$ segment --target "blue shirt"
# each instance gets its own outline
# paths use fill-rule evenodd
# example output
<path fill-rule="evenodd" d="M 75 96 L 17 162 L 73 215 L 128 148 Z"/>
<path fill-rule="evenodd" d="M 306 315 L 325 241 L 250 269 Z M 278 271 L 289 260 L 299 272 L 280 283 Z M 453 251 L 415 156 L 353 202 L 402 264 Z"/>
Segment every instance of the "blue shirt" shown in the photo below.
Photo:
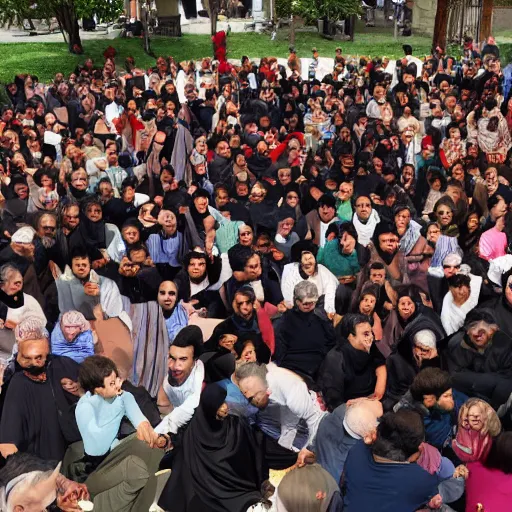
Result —
<path fill-rule="evenodd" d="M 75 412 L 76 421 L 84 444 L 84 450 L 87 455 L 94 456 L 103 456 L 115 447 L 120 442 L 117 438 L 120 424 L 125 415 L 136 429 L 141 423 L 147 420 L 141 411 L 132 394 L 125 391 L 123 394 L 107 400 L 98 395 L 93 395 L 89 392 L 82 396 L 78 402 Z"/>

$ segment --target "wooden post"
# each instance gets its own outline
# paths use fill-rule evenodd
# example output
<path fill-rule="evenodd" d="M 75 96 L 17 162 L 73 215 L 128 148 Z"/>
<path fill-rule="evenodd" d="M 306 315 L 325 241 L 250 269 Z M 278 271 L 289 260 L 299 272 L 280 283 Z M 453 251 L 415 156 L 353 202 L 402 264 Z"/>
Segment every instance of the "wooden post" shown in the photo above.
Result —
<path fill-rule="evenodd" d="M 484 42 L 491 35 L 492 29 L 492 20 L 493 4 L 493 0 L 483 0 L 481 21 L 479 37 L 479 41 Z"/>
<path fill-rule="evenodd" d="M 444 49 L 446 45 L 447 30 L 448 16 L 449 11 L 448 6 L 448 0 L 438 0 L 436 14 L 434 31 L 433 40 L 433 48 L 439 46 Z"/>

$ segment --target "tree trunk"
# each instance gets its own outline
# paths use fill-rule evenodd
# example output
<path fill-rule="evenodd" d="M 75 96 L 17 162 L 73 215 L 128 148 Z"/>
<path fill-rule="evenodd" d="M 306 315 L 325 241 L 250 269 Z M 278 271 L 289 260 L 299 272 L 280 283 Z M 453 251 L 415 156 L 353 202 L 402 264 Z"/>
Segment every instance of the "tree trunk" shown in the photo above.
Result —
<path fill-rule="evenodd" d="M 219 1 L 217 0 L 210 0 L 209 3 L 209 12 L 210 22 L 211 32 L 211 36 L 214 36 L 217 32 L 217 23 L 218 11 Z"/>
<path fill-rule="evenodd" d="M 290 25 L 289 40 L 290 46 L 295 46 L 295 19 L 294 15 L 291 15 L 290 18 Z"/>
<path fill-rule="evenodd" d="M 433 47 L 434 49 L 438 46 L 444 49 L 446 45 L 447 30 L 447 26 L 449 9 L 448 4 L 449 4 L 448 0 L 437 0 L 437 7 L 433 39 Z"/>
<path fill-rule="evenodd" d="M 55 11 L 55 15 L 61 28 L 67 35 L 67 41 L 70 53 L 83 54 L 83 49 L 80 36 L 78 21 L 76 15 L 74 3 L 61 4 Z"/>
<path fill-rule="evenodd" d="M 479 41 L 482 42 L 486 41 L 491 34 L 492 24 L 493 0 L 483 0 L 482 13 L 481 23 L 480 26 Z"/>

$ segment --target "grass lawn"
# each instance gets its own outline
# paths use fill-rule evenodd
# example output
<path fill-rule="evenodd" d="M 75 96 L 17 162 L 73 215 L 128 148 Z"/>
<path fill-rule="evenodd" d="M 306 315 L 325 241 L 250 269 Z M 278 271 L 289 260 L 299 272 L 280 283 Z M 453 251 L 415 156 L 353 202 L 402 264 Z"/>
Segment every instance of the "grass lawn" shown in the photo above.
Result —
<path fill-rule="evenodd" d="M 92 40 L 84 41 L 85 55 L 77 56 L 68 53 L 65 43 L 18 43 L 0 44 L 0 82 L 11 81 L 15 74 L 27 72 L 38 76 L 40 80 L 47 81 L 53 78 L 56 72 L 70 73 L 87 56 L 99 63 L 103 62 L 102 53 L 109 44 L 115 47 L 118 52 L 117 62 L 121 65 L 126 57 L 131 55 L 135 58 L 137 65 L 145 68 L 154 64 L 154 60 L 143 52 L 142 39 L 116 39 L 104 41 Z M 358 25 L 354 43 L 326 40 L 314 32 L 297 32 L 295 46 L 300 57 L 311 57 L 311 48 L 316 46 L 321 56 L 333 57 L 337 46 L 341 46 L 345 55 L 361 56 L 359 55 L 398 57 L 404 55 L 401 46 L 406 42 L 412 45 L 416 55 L 423 56 L 429 52 L 431 41 L 429 37 L 417 36 L 393 40 L 392 27 L 386 28 L 365 29 L 363 25 Z M 250 33 L 231 33 L 228 38 L 228 58 L 239 58 L 244 55 L 254 58 L 266 56 L 287 57 L 289 44 L 286 32 L 283 28 L 275 41 L 271 41 L 269 35 Z M 152 40 L 152 48 L 156 55 L 173 56 L 179 61 L 190 59 L 196 59 L 212 55 L 212 44 L 208 35 L 195 35 L 187 34 L 178 39 L 157 37 Z"/>

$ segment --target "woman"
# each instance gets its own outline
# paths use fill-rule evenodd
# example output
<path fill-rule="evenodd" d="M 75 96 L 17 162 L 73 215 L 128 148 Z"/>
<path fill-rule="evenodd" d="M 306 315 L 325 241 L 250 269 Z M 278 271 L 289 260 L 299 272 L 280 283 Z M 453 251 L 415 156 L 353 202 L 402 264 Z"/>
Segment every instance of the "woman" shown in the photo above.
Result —
<path fill-rule="evenodd" d="M 442 234 L 449 236 L 454 236 L 458 235 L 458 227 L 454 223 L 454 213 L 456 209 L 455 205 L 450 197 L 446 196 L 442 196 L 436 203 L 434 207 L 434 213 L 433 211 L 434 218 L 440 226 Z"/>
<path fill-rule="evenodd" d="M 478 244 L 482 231 L 480 223 L 480 216 L 475 209 L 470 208 L 467 219 L 461 227 L 458 242 L 461 249 L 466 254 L 473 252 L 478 248 Z"/>
<path fill-rule="evenodd" d="M 183 236 L 177 229 L 177 221 L 176 216 L 171 210 L 161 210 L 158 215 L 158 223 L 161 228 L 159 233 L 154 233 L 149 236 L 147 240 L 147 245 L 151 259 L 156 265 L 164 280 L 172 280 L 181 269 L 181 265 L 183 246 Z"/>
<path fill-rule="evenodd" d="M 277 228 L 274 242 L 275 247 L 285 255 L 286 259 L 290 259 L 291 249 L 296 242 L 299 242 L 299 236 L 293 230 L 295 223 L 295 212 L 289 206 L 280 207 L 276 213 Z"/>
<path fill-rule="evenodd" d="M 178 332 L 184 327 L 188 325 L 189 319 L 189 315 L 182 301 L 178 302 L 178 290 L 174 282 L 170 281 L 164 281 L 159 285 L 158 296 L 158 302 L 162 309 L 162 312 L 164 317 L 168 335 L 169 343 L 172 343 Z"/>
<path fill-rule="evenodd" d="M 339 190 L 337 196 L 336 216 L 342 221 L 350 222 L 353 218 L 352 199 L 354 192 L 354 186 L 352 182 L 344 182 L 339 185 Z"/>
<path fill-rule="evenodd" d="M 317 247 L 309 241 L 295 243 L 291 250 L 291 263 L 284 266 L 281 282 L 281 288 L 285 302 L 288 307 L 293 307 L 293 291 L 296 284 L 303 280 L 307 280 L 313 282 L 317 287 L 320 298 L 319 305 L 323 303 L 323 307 L 328 314 L 335 314 L 335 300 L 336 292 L 339 282 L 335 277 L 324 265 L 318 264 L 316 259 Z"/>
<path fill-rule="evenodd" d="M 295 214 L 295 224 L 293 230 L 298 235 L 301 240 L 303 240 L 307 234 L 308 229 L 306 217 L 302 213 L 300 205 L 300 196 L 299 194 L 300 190 L 298 186 L 294 186 L 289 188 L 285 198 L 285 202 L 287 206 L 294 210 Z"/>
<path fill-rule="evenodd" d="M 386 358 L 391 354 L 402 336 L 407 336 L 418 324 L 421 319 L 423 321 L 428 320 L 432 325 L 432 330 L 442 339 L 445 334 L 443 329 L 440 324 L 440 320 L 438 316 L 431 308 L 424 305 L 423 302 L 422 291 L 417 287 L 413 285 L 409 286 L 404 286 L 398 290 L 397 308 L 391 312 L 384 329 L 382 342 L 377 346 Z"/>
<path fill-rule="evenodd" d="M 24 319 L 31 317 L 35 317 L 39 319 L 43 325 L 46 325 L 47 321 L 42 309 L 38 302 L 30 295 L 23 293 L 23 278 L 19 270 L 13 264 L 7 263 L 0 267 L 0 357 L 7 358 L 11 356 L 13 347 L 15 343 L 14 330 L 17 325 Z"/>
<path fill-rule="evenodd" d="M 505 217 L 499 217 L 496 222 L 496 223 L 492 228 L 485 231 L 480 237 L 478 245 L 478 252 L 480 257 L 488 262 L 505 255 L 507 252 L 508 243 L 507 235 L 504 231 L 505 227 Z"/>
<path fill-rule="evenodd" d="M 379 295 L 379 286 L 370 283 L 366 283 L 363 288 L 355 304 L 355 313 L 360 313 L 372 319 L 372 329 L 375 341 L 378 342 L 382 339 L 383 334 L 382 329 L 382 322 L 375 310 Z"/>
<path fill-rule="evenodd" d="M 141 238 L 145 243 L 150 234 L 157 233 L 160 229 L 158 222 L 158 215 L 160 211 L 160 207 L 150 202 L 146 203 L 140 207 L 138 215 L 138 220 L 141 226 Z"/>
<path fill-rule="evenodd" d="M 162 493 L 159 504 L 165 510 L 173 512 L 245 512 L 247 508 L 261 500 L 260 488 L 267 476 L 263 471 L 261 453 L 250 428 L 243 418 L 230 415 L 228 407 L 225 403 L 227 392 L 216 384 L 210 384 L 202 392 L 199 405 L 184 434 L 182 447 L 176 455 L 171 476 Z"/>
<path fill-rule="evenodd" d="M 404 253 L 408 268 L 407 272 L 412 283 L 418 285 L 424 290 L 428 290 L 426 278 L 426 273 L 430 264 L 430 257 L 434 251 L 429 246 L 427 241 L 421 234 L 422 226 L 415 221 L 411 219 L 411 211 L 409 207 L 405 205 L 397 205 L 394 210 L 394 220 L 397 232 L 400 238 L 399 245 L 399 250 Z"/>

